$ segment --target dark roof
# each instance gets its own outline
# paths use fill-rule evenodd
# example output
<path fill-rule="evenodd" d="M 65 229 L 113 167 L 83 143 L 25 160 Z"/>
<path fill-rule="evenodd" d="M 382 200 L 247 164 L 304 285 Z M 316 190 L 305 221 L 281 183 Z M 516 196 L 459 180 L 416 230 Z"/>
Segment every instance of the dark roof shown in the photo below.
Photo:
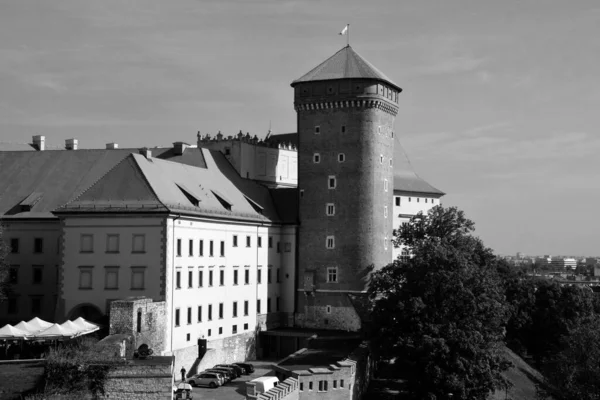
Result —
<path fill-rule="evenodd" d="M 9 151 L 0 151 L 0 218 L 54 218 L 51 212 L 79 195 L 132 153 L 137 153 L 138 149 L 87 149 L 81 150 Z M 151 151 L 156 157 L 174 160 L 180 163 L 206 168 L 206 163 L 201 151 L 195 148 L 188 148 L 181 156 L 173 154 L 171 148 L 155 148 Z"/>
<path fill-rule="evenodd" d="M 362 78 L 373 79 L 386 82 L 401 91 L 401 88 L 365 59 L 357 53 L 348 45 L 298 79 L 292 82 L 292 86 L 302 82 L 345 79 Z"/>
<path fill-rule="evenodd" d="M 272 197 L 279 216 L 282 222 L 295 224 L 298 223 L 298 211 L 299 207 L 298 200 L 298 188 L 271 188 L 270 191 Z"/>
<path fill-rule="evenodd" d="M 132 154 L 124 159 L 82 194 L 58 210 L 58 212 L 166 212 L 171 212 L 221 218 L 279 222 L 279 217 L 268 189 L 253 181 L 241 178 L 221 152 L 204 149 L 200 149 L 207 168 L 200 168 L 184 164 L 153 158 L 148 159 L 138 154 Z"/>
<path fill-rule="evenodd" d="M 19 143 L 0 142 L 0 151 L 32 151 L 36 149 L 30 144 L 20 143 Z"/>
<path fill-rule="evenodd" d="M 420 177 L 414 172 L 413 168 L 404 152 L 398 136 L 397 134 L 395 137 L 394 152 L 394 183 L 393 187 L 394 191 L 417 193 L 436 196 L 439 197 L 443 196 L 445 193 L 434 187 Z"/>

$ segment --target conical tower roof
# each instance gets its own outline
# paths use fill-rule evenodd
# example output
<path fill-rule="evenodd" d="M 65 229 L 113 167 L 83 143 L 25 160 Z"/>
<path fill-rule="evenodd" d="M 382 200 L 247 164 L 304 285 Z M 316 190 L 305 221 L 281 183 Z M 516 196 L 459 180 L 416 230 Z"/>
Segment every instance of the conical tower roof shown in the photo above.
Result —
<path fill-rule="evenodd" d="M 403 90 L 390 79 L 355 51 L 351 46 L 347 45 L 332 56 L 304 75 L 300 78 L 292 82 L 291 86 L 304 82 L 345 79 L 373 79 L 385 82 L 391 85 L 398 90 Z"/>

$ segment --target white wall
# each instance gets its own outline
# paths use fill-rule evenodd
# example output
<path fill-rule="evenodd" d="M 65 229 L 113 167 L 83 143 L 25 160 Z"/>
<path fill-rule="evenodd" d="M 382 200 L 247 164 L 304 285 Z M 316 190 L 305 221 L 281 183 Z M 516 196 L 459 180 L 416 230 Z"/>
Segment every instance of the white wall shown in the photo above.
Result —
<path fill-rule="evenodd" d="M 202 220 L 189 217 L 171 217 L 167 225 L 167 303 L 168 327 L 166 352 L 180 349 L 197 344 L 197 339 L 203 337 L 211 341 L 233 336 L 233 326 L 237 326 L 237 334 L 253 331 L 257 325 L 257 299 L 261 300 L 261 314 L 267 313 L 267 299 L 271 299 L 271 312 L 277 312 L 277 297 L 281 298 L 279 311 L 293 312 L 293 297 L 295 250 L 295 227 L 289 228 L 274 227 L 213 220 Z M 220 242 L 225 242 L 225 256 L 220 255 Z M 177 271 L 181 271 L 181 286 L 177 289 Z M 181 239 L 181 255 L 177 255 L 177 239 Z M 219 303 L 223 303 L 224 315 L 219 319 Z M 176 312 L 179 308 L 180 321 L 179 326 L 175 326 Z M 225 278 L 224 285 L 220 286 L 220 273 L 223 269 Z M 203 271 L 203 286 L 199 287 L 199 271 Z M 233 302 L 237 302 L 237 317 L 233 317 Z M 238 284 L 234 285 L 234 270 L 238 270 Z M 213 285 L 209 286 L 209 272 L 213 270 Z M 212 304 L 212 320 L 208 319 L 208 306 Z M 202 321 L 198 321 L 198 306 L 202 307 Z M 203 256 L 199 254 L 200 239 L 204 244 Z M 249 284 L 245 284 L 245 270 L 249 270 Z M 248 315 L 244 315 L 244 301 L 248 301 Z M 262 270 L 261 283 L 257 283 L 258 269 Z M 193 243 L 193 256 L 189 254 L 189 240 Z M 191 308 L 191 324 L 187 322 L 188 308 Z M 238 239 L 237 247 L 232 246 L 234 234 Z M 213 240 L 214 252 L 210 257 L 210 244 Z M 258 237 L 262 237 L 262 247 L 257 247 Z M 192 286 L 189 285 L 189 271 L 192 271 Z M 250 236 L 250 247 L 246 246 L 246 236 Z M 271 268 L 271 284 L 268 283 L 268 272 Z M 277 269 L 281 279 L 277 283 Z M 269 249 L 269 236 L 273 238 Z M 280 253 L 276 250 L 279 241 Z"/>
<path fill-rule="evenodd" d="M 423 194 L 416 194 L 398 191 L 394 191 L 393 208 L 393 228 L 398 229 L 401 225 L 401 224 L 409 221 L 411 217 L 422 211 L 425 214 L 433 207 L 441 204 L 441 199 L 430 196 L 426 196 Z M 402 253 L 402 247 L 393 249 L 393 261 Z M 398 205 L 398 199 L 400 199 L 400 205 Z"/>
<path fill-rule="evenodd" d="M 79 304 L 93 304 L 103 313 L 107 312 L 108 301 L 133 296 L 147 296 L 157 301 L 164 300 L 164 296 L 161 292 L 161 270 L 163 270 L 163 243 L 164 217 L 111 216 L 106 218 L 82 217 L 68 217 L 64 219 L 64 252 L 61 277 L 62 285 L 60 297 L 65 301 L 62 311 L 57 312 L 57 318 L 65 317 Z M 144 267 L 144 289 L 132 289 L 132 267 Z M 118 284 L 116 289 L 107 289 L 105 283 L 107 267 L 118 267 Z M 80 287 L 81 267 L 92 267 L 92 285 L 90 289 Z M 132 253 L 132 239 L 134 234 L 143 234 L 145 238 L 145 251 L 141 253 Z M 119 235 L 119 253 L 107 253 L 107 237 L 110 233 Z M 93 252 L 87 253 L 81 252 L 81 236 L 85 234 L 93 234 Z"/>

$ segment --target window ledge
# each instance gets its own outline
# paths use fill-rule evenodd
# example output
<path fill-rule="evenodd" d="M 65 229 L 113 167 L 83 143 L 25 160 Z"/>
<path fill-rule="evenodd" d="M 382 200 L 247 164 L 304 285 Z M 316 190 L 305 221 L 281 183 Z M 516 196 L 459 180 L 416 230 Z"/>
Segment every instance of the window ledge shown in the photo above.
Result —
<path fill-rule="evenodd" d="M 104 290 L 108 290 L 115 291 L 120 289 L 118 288 L 106 288 L 105 286 Z"/>
<path fill-rule="evenodd" d="M 144 288 L 130 288 L 130 290 L 137 291 L 147 290 Z"/>

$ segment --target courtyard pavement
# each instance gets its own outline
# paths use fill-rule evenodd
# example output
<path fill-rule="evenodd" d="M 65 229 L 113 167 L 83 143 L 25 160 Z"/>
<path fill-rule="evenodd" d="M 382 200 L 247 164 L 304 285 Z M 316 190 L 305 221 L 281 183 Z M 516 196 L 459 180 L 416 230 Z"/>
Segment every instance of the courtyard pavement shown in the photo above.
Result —
<path fill-rule="evenodd" d="M 215 389 L 203 387 L 194 387 L 192 391 L 193 400 L 236 400 L 245 399 L 246 391 L 246 386 L 245 382 L 249 381 L 258 377 L 264 376 L 270 373 L 273 375 L 270 366 L 277 361 L 248 361 L 255 366 L 255 371 L 250 375 L 243 375 L 233 381 Z M 176 385 L 182 381 L 177 381 L 175 385 Z"/>

